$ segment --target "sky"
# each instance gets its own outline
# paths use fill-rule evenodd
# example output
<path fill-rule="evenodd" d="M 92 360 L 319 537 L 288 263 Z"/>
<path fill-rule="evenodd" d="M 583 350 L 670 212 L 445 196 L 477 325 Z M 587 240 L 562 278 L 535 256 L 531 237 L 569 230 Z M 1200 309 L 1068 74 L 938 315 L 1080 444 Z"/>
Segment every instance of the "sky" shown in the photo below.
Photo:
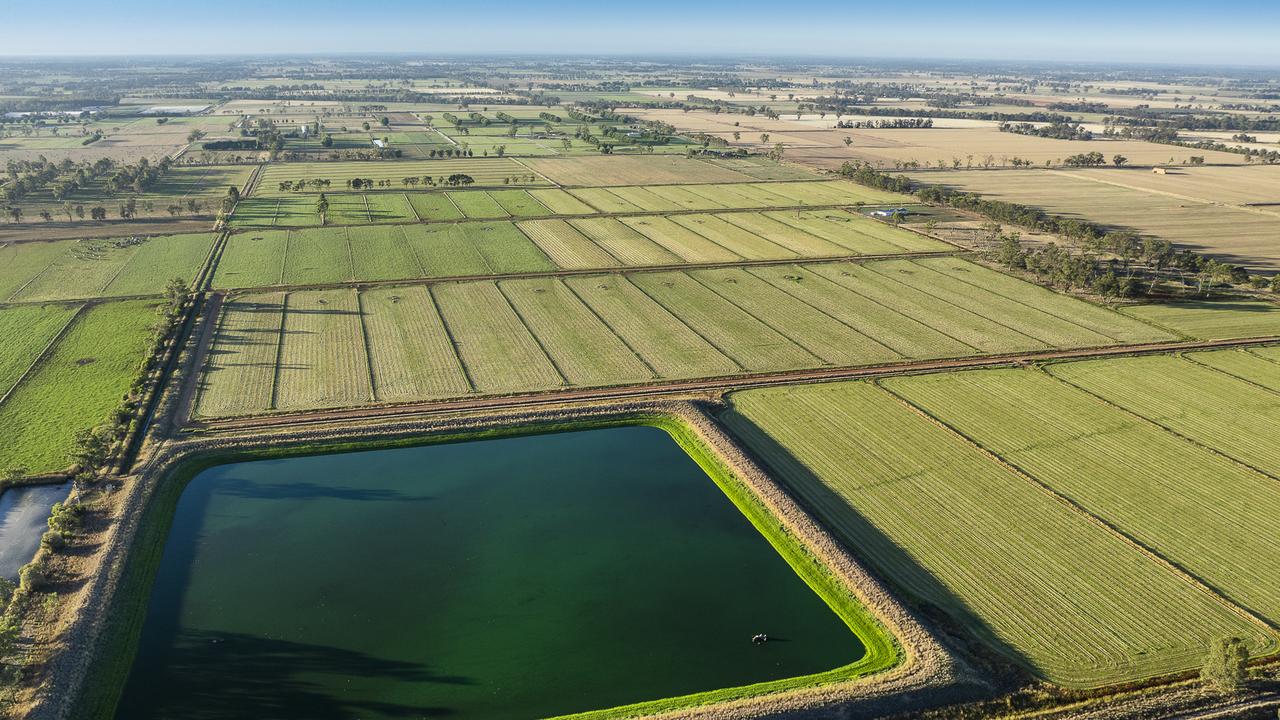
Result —
<path fill-rule="evenodd" d="M 942 58 L 1280 66 L 1280 1 L 1243 0 L 1221 7 L 1181 0 L 1074 0 L 1068 3 L 997 0 L 919 0 L 909 3 L 815 0 L 788 2 L 745 0 L 610 2 L 598 0 L 474 0 L 449 3 L 430 0 L 381 0 L 376 3 L 328 0 L 226 0 L 192 5 L 177 0 L 60 0 L 52 4 L 0 1 L 0 55 L 80 55 L 416 52 L 429 53 L 804 55 L 833 57 Z"/>

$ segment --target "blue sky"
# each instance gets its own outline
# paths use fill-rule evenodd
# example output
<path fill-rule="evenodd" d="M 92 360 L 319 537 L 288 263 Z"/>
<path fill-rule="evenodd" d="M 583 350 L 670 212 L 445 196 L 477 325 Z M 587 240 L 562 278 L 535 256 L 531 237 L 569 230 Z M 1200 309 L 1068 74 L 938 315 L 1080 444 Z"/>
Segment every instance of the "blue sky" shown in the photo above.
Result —
<path fill-rule="evenodd" d="M 656 53 L 759 54 L 798 54 L 851 57 L 904 57 L 1280 65 L 1280 1 L 1245 0 L 1219 6 L 1182 0 L 1076 1 L 1066 3 L 996 0 L 919 0 L 911 4 L 846 1 L 766 2 L 755 0 L 696 2 L 653 0 L 646 2 L 472 0 L 468 2 L 385 0 L 375 3 L 326 0 L 223 0 L 198 4 L 157 0 L 62 0 L 48 5 L 7 0 L 0 4 L 0 55 L 48 54 L 289 53 L 354 52 L 632 54 Z"/>

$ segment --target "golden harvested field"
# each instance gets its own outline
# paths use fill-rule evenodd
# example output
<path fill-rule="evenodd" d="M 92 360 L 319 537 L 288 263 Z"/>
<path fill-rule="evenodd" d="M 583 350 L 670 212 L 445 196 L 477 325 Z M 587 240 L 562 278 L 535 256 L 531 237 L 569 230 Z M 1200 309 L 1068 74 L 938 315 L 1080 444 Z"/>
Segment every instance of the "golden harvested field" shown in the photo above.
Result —
<path fill-rule="evenodd" d="M 1269 183 L 1280 190 L 1280 168 L 1188 168 L 1185 175 L 1160 176 L 1139 171 L 1092 170 L 1088 171 L 1005 170 L 916 173 L 914 179 L 981 194 L 986 197 L 1040 207 L 1050 212 L 1087 219 L 1102 224 L 1168 239 L 1182 247 L 1214 255 L 1227 262 L 1242 264 L 1252 270 L 1280 270 L 1280 207 L 1245 207 L 1227 204 L 1225 198 L 1243 199 L 1263 196 L 1262 185 Z M 1178 190 L 1161 191 L 1162 181 L 1171 177 Z M 1200 200 L 1188 199 L 1197 192 L 1207 196 Z M 1225 199 L 1211 202 L 1209 196 Z"/>
<path fill-rule="evenodd" d="M 662 120 L 690 132 L 706 132 L 732 141 L 732 132 L 739 131 L 742 137 L 734 144 L 755 146 L 762 144 L 760 132 L 769 132 L 768 145 L 780 142 L 787 147 L 787 159 L 826 169 L 836 169 L 844 162 L 857 159 L 888 167 L 912 161 L 935 164 L 940 160 L 949 165 L 955 157 L 978 166 L 989 155 L 993 164 L 1006 164 L 1014 157 L 1030 160 L 1040 166 L 1047 161 L 1059 162 L 1070 155 L 1098 151 L 1107 156 L 1122 154 L 1134 165 L 1183 163 L 1192 155 L 1203 156 L 1208 164 L 1243 165 L 1242 155 L 1129 140 L 1099 140 L 1080 142 L 1000 132 L 996 123 L 969 121 L 961 128 L 954 122 L 937 121 L 937 126 L 929 129 L 832 129 L 834 114 L 815 123 L 812 116 L 784 115 L 777 120 L 694 111 L 653 110 L 634 113 L 648 120 Z M 853 138 L 852 146 L 844 146 L 845 137 Z"/>

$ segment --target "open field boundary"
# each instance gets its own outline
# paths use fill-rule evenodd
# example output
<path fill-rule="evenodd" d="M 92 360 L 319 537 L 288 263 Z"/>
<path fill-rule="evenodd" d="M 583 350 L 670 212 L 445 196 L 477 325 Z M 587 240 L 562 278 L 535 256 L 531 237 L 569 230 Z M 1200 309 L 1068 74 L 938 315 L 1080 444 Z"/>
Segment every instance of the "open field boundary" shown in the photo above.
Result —
<path fill-rule="evenodd" d="M 1023 366 L 1032 363 L 1056 360 L 1134 356 L 1194 350 L 1280 345 L 1280 336 L 1254 338 L 1199 341 L 1183 341 L 968 357 L 942 360 L 921 360 L 870 366 L 814 369 L 737 375 L 693 380 L 682 380 L 622 387 L 588 388 L 492 397 L 411 403 L 203 420 L 186 422 L 184 429 L 189 432 L 228 431 L 258 427 L 282 427 L 339 422 L 361 422 L 372 419 L 424 416 L 466 411 L 510 409 L 583 402 L 624 401 L 646 396 L 715 395 L 728 391 L 780 385 L 908 375 L 949 370 Z"/>

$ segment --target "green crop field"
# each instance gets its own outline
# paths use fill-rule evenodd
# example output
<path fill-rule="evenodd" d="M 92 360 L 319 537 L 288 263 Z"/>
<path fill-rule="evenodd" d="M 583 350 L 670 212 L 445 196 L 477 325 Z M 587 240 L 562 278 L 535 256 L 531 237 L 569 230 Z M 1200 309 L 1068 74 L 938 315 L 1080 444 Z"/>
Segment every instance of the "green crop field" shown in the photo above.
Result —
<path fill-rule="evenodd" d="M 433 294 L 474 386 L 479 392 L 497 394 L 524 391 L 550 389 L 562 386 L 566 381 L 550 360 L 542 346 L 516 312 L 494 282 L 444 284 L 433 288 Z"/>
<path fill-rule="evenodd" d="M 641 358 L 611 331 L 590 308 L 585 305 L 558 278 L 503 281 L 498 285 L 512 306 L 546 350 L 558 369 L 570 384 L 589 386 L 642 382 L 653 379 L 654 375 Z"/>
<path fill-rule="evenodd" d="M 541 220 L 521 223 L 517 226 L 560 268 L 571 269 L 606 268 L 620 265 L 620 261 L 565 220 Z"/>
<path fill-rule="evenodd" d="M 254 375 L 264 362 L 278 363 L 281 372 L 273 387 L 276 406 L 297 408 L 449 397 L 448 393 L 500 394 L 645 382 L 654 378 L 714 377 L 739 373 L 871 365 L 908 360 L 1081 346 L 1096 341 L 1095 332 L 1110 338 L 1134 332 L 1136 339 L 1169 339 L 1169 335 L 1123 315 L 1061 295 L 1040 304 L 1066 316 L 1089 322 L 1095 330 L 1072 324 L 1049 345 L 975 312 L 974 285 L 934 270 L 928 292 L 897 282 L 900 261 L 876 261 L 596 274 L 560 279 L 448 282 L 414 290 L 412 286 L 383 288 L 373 306 L 384 316 L 418 318 L 412 332 L 396 333 L 384 317 L 374 331 L 369 311 L 355 312 L 349 291 L 293 291 L 283 325 L 286 339 L 278 356 L 266 336 L 280 329 L 279 310 L 257 296 L 233 297 L 224 311 L 221 332 L 232 338 L 216 343 L 201 413 L 245 414 L 273 409 L 257 390 L 231 398 L 239 384 L 256 387 L 259 380 L 234 380 L 235 373 Z M 349 234 L 354 266 L 363 278 L 392 272 L 398 263 L 458 275 L 492 273 L 504 263 L 537 268 L 537 262 L 581 263 L 589 252 L 604 253 L 568 221 L 547 220 L 522 223 L 532 242 L 508 223 L 325 229 Z M 416 397 L 405 367 L 418 353 L 415 342 L 430 350 L 423 390 Z M 1036 303 L 1040 288 L 1007 286 L 999 299 L 1015 312 L 1022 307 L 1012 296 Z M 491 225 L 518 233 L 525 246 L 494 236 L 461 234 L 468 225 Z M 952 272 L 982 274 L 994 271 L 956 260 Z M 307 389 L 301 377 L 325 378 L 323 388 Z M 456 366 L 470 383 L 467 387 L 448 375 Z M 347 268 L 346 256 L 335 250 L 334 267 Z M 340 386 L 338 379 L 352 373 L 351 386 Z M 374 390 L 369 392 L 369 366 L 371 356 Z M 405 230 L 399 239 L 385 230 Z M 385 396 L 378 378 L 388 378 Z M 312 326 L 328 315 L 334 322 Z"/>
<path fill-rule="evenodd" d="M 218 327 L 199 385 L 195 414 L 203 416 L 236 415 L 268 410 L 273 406 L 276 372 L 280 347 L 284 297 L 283 292 L 258 295 L 245 295 L 225 302 L 218 320 Z"/>
<path fill-rule="evenodd" d="M 731 262 L 741 260 L 742 256 L 730 250 L 687 227 L 662 216 L 620 217 L 619 221 L 680 257 L 691 263 Z"/>
<path fill-rule="evenodd" d="M 40 364 L 12 389 L 0 405 L 0 432 L 6 440 L 0 447 L 0 468 L 24 467 L 35 473 L 56 471 L 69 466 L 75 433 L 106 422 L 111 412 L 119 405 L 138 373 L 150 342 L 152 328 L 158 320 L 152 304 L 146 301 L 121 301 L 99 304 L 83 310 Z"/>
<path fill-rule="evenodd" d="M 375 399 L 388 402 L 456 397 L 466 394 L 472 390 L 467 376 L 444 329 L 443 322 L 429 291 L 425 287 L 378 288 L 361 294 L 360 302 L 368 340 Z"/>
<path fill-rule="evenodd" d="M 554 214 L 563 215 L 594 214 L 596 210 L 566 191 L 557 189 L 534 189 L 527 191 L 530 195 Z"/>
<path fill-rule="evenodd" d="M 346 406 L 372 400 L 372 391 L 361 317 L 356 292 L 348 290 L 331 290 L 306 293 L 291 293 L 286 298 L 279 362 L 276 373 L 276 408 L 283 409 Z"/>
<path fill-rule="evenodd" d="M 630 227 L 613 218 L 585 218 L 568 221 L 571 225 L 625 265 L 635 266 L 677 264 L 681 263 L 682 259 Z"/>
<path fill-rule="evenodd" d="M 36 302 L 161 294 L 169 280 L 179 278 L 188 283 L 192 282 L 208 255 L 216 236 L 210 233 L 143 238 L 123 238 L 14 243 L 0 246 L 0 301 L 17 302 Z"/>
<path fill-rule="evenodd" d="M 1268 347 L 1193 353 L 1186 356 L 1189 360 L 1210 367 L 1265 388 L 1280 392 L 1280 347 Z"/>
<path fill-rule="evenodd" d="M 993 462 L 963 439 L 935 425 L 871 383 L 847 382 L 735 392 L 723 420 L 851 549 L 912 598 L 944 612 L 959 627 L 1047 679 L 1061 684 L 1092 687 L 1200 666 L 1206 644 L 1228 634 L 1243 637 L 1255 651 L 1275 647 L 1270 634 L 1086 516 L 1067 507 L 1033 483 Z M 991 424 L 1017 428 L 1016 420 L 988 412 L 979 398 L 971 410 L 991 417 Z M 906 378 L 894 388 L 934 379 Z M 1056 408 L 1043 418 L 1062 416 Z"/>
<path fill-rule="evenodd" d="M 1280 587 L 1272 581 L 1280 571 L 1280 483 L 1081 390 L 1043 371 L 1022 369 L 974 371 L 885 380 L 885 386 L 1034 478 L 1048 488 L 1199 579 L 1222 595 L 1273 622 L 1280 620 Z M 1107 369 L 1074 371 L 1056 366 L 1053 373 L 1105 376 Z"/>
<path fill-rule="evenodd" d="M 1164 356 L 1135 357 L 1107 362 L 1075 362 L 1048 366 L 1050 374 L 1175 433 L 1280 479 L 1280 446 L 1275 431 L 1280 421 L 1280 395 L 1230 375 L 1193 362 L 1198 355 L 1193 353 L 1186 359 Z M 1270 380 L 1280 379 L 1280 366 L 1273 365 Z"/>
<path fill-rule="evenodd" d="M 506 218 L 511 215 L 495 199 L 485 192 L 473 192 L 450 192 L 446 194 L 449 198 L 466 217 L 487 219 Z"/>
<path fill-rule="evenodd" d="M 776 259 L 787 259 L 797 257 L 796 253 L 775 242 L 745 230 L 714 215 L 675 215 L 670 218 L 673 222 L 710 240 L 745 259 L 753 260 Z"/>
<path fill-rule="evenodd" d="M 1232 300 L 1228 301 L 1187 301 L 1165 304 L 1139 305 L 1125 308 L 1123 312 L 1196 339 L 1213 339 L 1280 336 L 1280 305 L 1263 301 Z"/>

